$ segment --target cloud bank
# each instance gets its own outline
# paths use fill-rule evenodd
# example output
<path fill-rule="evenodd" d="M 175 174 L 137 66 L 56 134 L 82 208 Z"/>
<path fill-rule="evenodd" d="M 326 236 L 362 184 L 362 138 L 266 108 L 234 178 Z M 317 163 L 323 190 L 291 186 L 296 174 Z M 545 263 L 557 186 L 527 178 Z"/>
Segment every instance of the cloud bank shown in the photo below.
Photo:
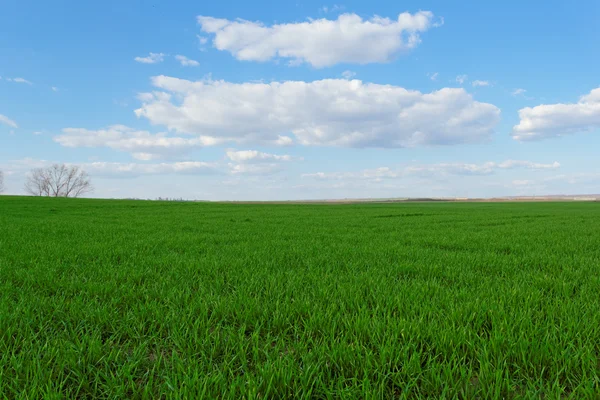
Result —
<path fill-rule="evenodd" d="M 432 145 L 448 145 L 487 141 L 500 119 L 500 110 L 492 104 L 478 102 L 462 88 L 445 88 L 428 94 L 395 86 L 366 83 L 359 80 L 332 79 L 309 82 L 293 81 L 262 83 L 235 83 L 209 80 L 191 81 L 165 76 L 152 77 L 153 84 L 159 91 L 139 94 L 143 105 L 135 111 L 138 116 L 146 118 L 153 124 L 164 126 L 173 131 L 185 134 L 200 135 L 217 143 L 227 142 L 284 145 L 293 144 L 350 147 L 410 147 Z"/>
<path fill-rule="evenodd" d="M 585 132 L 600 128 L 600 88 L 596 88 L 588 94 L 581 97 L 577 103 L 566 104 L 562 103 L 555 104 L 541 105 L 534 107 L 527 107 L 519 110 L 519 114 L 520 120 L 519 124 L 513 127 L 512 135 L 516 140 L 523 141 L 531 141 L 563 136 L 581 132 Z"/>
<path fill-rule="evenodd" d="M 263 62 L 277 58 L 289 59 L 291 64 L 307 63 L 317 68 L 330 66 L 341 63 L 367 64 L 372 63 L 382 63 L 390 61 L 398 54 L 413 49 L 421 43 L 420 34 L 443 22 L 436 22 L 433 13 L 426 11 L 420 11 L 414 14 L 402 13 L 394 20 L 377 16 L 366 20 L 355 14 L 342 14 L 336 20 L 319 19 L 296 23 L 287 23 L 268 26 L 260 22 L 253 22 L 240 19 L 234 21 L 206 16 L 198 16 L 197 20 L 202 31 L 213 36 L 214 48 L 231 53 L 238 60 Z"/>
<path fill-rule="evenodd" d="M 480 164 L 464 163 L 441 163 L 425 165 L 416 165 L 395 169 L 384 167 L 373 169 L 367 169 L 355 172 L 320 172 L 301 175 L 305 178 L 312 178 L 322 180 L 346 180 L 363 179 L 379 181 L 386 179 L 392 179 L 413 176 L 430 177 L 452 175 L 490 175 L 500 170 L 518 169 L 541 170 L 550 170 L 560 168 L 560 163 L 556 162 L 548 164 L 534 162 L 522 160 L 508 160 L 501 162 L 488 162 Z"/>

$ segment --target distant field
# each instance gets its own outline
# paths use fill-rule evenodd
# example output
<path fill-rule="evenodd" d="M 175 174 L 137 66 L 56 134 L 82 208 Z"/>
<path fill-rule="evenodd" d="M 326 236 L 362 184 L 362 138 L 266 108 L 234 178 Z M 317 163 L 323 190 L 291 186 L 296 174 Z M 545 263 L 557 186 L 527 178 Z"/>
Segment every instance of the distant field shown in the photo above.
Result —
<path fill-rule="evenodd" d="M 0 398 L 52 399 L 57 398 L 232 398 L 351 398 L 472 398 L 495 399 L 506 398 L 589 399 L 600 397 L 600 203 L 437 203 L 304 205 L 181 203 L 0 197 Z"/>

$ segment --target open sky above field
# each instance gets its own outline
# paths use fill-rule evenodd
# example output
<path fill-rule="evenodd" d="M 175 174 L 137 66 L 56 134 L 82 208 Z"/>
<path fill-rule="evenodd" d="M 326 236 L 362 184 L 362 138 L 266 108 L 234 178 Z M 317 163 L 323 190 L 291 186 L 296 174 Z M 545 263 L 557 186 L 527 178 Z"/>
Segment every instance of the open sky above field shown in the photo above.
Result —
<path fill-rule="evenodd" d="M 574 4 L 563 1 L 344 1 L 246 2 L 108 0 L 99 2 L 67 0 L 52 1 L 6 0 L 0 6 L 0 170 L 4 172 L 6 193 L 21 194 L 26 173 L 32 168 L 58 162 L 79 164 L 92 175 L 96 197 L 181 197 L 189 199 L 266 200 L 290 199 L 427 196 L 482 197 L 509 195 L 575 194 L 600 193 L 599 147 L 600 143 L 600 24 L 600 1 L 582 0 Z"/>

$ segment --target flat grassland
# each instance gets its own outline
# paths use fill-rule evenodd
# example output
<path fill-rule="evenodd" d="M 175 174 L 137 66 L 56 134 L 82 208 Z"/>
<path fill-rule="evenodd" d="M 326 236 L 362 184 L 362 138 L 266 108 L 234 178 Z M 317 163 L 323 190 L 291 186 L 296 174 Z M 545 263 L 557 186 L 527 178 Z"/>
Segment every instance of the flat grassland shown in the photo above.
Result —
<path fill-rule="evenodd" d="M 412 398 L 598 398 L 600 391 L 600 203 L 431 203 L 315 205 L 232 204 L 0 197 L 0 398 L 185 398 L 190 399 L 213 398 Z"/>

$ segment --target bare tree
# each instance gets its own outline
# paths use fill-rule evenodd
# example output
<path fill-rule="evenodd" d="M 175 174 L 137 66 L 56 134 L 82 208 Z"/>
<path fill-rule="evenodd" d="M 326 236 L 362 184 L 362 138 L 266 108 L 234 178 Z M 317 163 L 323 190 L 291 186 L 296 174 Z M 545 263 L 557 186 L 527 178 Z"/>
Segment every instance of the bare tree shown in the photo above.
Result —
<path fill-rule="evenodd" d="M 4 175 L 2 171 L 0 171 L 0 192 L 1 194 L 4 190 Z"/>
<path fill-rule="evenodd" d="M 64 164 L 55 164 L 49 167 L 33 169 L 28 176 L 25 185 L 25 192 L 34 196 L 61 197 L 78 197 L 86 193 L 92 192 L 93 190 L 88 174 L 77 166 L 68 166 Z"/>
<path fill-rule="evenodd" d="M 49 180 L 47 170 L 43 168 L 36 168 L 31 171 L 28 176 L 24 188 L 26 193 L 35 196 L 50 196 L 49 184 Z"/>

